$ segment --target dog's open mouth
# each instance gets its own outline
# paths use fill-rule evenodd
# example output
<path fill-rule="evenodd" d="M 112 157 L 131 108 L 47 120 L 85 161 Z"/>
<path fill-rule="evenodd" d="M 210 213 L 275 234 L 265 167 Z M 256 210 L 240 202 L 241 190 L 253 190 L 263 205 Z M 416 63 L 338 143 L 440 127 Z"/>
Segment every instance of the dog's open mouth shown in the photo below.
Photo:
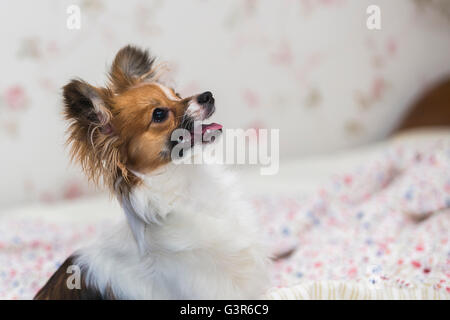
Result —
<path fill-rule="evenodd" d="M 191 144 L 193 144 L 198 141 L 202 141 L 203 144 L 211 143 L 214 142 L 217 137 L 221 134 L 222 130 L 222 125 L 221 125 L 217 123 L 212 123 L 210 124 L 201 124 L 201 126 L 195 127 L 190 131 L 191 135 Z M 201 134 L 201 139 L 200 137 Z"/>

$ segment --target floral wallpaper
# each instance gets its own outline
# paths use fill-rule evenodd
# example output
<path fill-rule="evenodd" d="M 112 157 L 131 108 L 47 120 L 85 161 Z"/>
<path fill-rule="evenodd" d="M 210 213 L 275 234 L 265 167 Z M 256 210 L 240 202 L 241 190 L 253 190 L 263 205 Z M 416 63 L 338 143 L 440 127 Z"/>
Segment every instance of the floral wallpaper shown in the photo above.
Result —
<path fill-rule="evenodd" d="M 381 139 L 387 135 L 417 95 L 429 85 L 450 73 L 450 18 L 445 1 L 390 0 L 264 0 L 110 1 L 103 0 L 59 1 L 46 0 L 30 1 L 0 2 L 1 22 L 0 33 L 5 44 L 1 52 L 0 107 L 0 138 L 2 178 L 0 182 L 0 207 L 39 201 L 49 202 L 80 197 L 91 192 L 78 167 L 69 164 L 64 142 L 65 124 L 61 115 L 61 87 L 74 76 L 99 85 L 104 82 L 106 68 L 119 48 L 129 43 L 147 47 L 169 66 L 171 79 L 181 93 L 186 95 L 208 89 L 215 94 L 218 110 L 214 118 L 229 128 L 279 128 L 281 161 L 308 154 L 332 151 Z M 369 30 L 366 26 L 367 6 L 377 4 L 381 11 L 381 30 Z M 66 27 L 67 9 L 73 3 L 81 8 L 81 28 L 72 30 Z"/>

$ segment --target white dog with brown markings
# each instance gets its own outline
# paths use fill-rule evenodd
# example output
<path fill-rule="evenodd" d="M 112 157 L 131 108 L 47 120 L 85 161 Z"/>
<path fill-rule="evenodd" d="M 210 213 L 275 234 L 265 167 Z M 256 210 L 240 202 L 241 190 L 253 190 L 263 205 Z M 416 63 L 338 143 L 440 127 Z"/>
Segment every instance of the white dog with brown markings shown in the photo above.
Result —
<path fill-rule="evenodd" d="M 109 84 L 105 87 L 95 87 L 81 80 L 73 80 L 64 87 L 65 115 L 70 124 L 68 137 L 74 159 L 79 162 L 90 179 L 107 185 L 121 203 L 126 219 L 91 245 L 76 252 L 66 260 L 37 295 L 34 299 L 244 299 L 259 298 L 270 285 L 267 272 L 267 253 L 251 209 L 241 199 L 233 179 L 218 165 L 175 164 L 172 151 L 185 141 L 173 141 L 172 134 L 175 130 L 184 129 L 191 135 L 190 148 L 178 157 L 196 157 L 208 141 L 204 137 L 209 133 L 219 134 L 222 127 L 218 124 L 203 124 L 198 129 L 194 124 L 211 116 L 215 109 L 214 98 L 210 92 L 184 98 L 158 81 L 158 71 L 149 53 L 129 45 L 117 53 L 109 74 Z M 65 272 L 70 265 L 79 265 L 81 272 L 81 289 L 69 289 L 66 282 L 70 274 Z M 197 130 L 203 136 L 198 144 L 192 142 Z"/>

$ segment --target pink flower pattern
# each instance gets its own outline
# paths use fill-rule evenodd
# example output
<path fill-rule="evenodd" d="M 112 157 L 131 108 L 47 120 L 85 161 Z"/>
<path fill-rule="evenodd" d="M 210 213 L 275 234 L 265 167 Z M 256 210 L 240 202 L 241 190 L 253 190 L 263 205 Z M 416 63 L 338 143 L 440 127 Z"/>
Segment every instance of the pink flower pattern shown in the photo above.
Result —
<path fill-rule="evenodd" d="M 288 287 L 308 281 L 325 280 L 352 280 L 374 288 L 381 284 L 395 288 L 414 288 L 425 286 L 450 294 L 450 169 L 450 146 L 439 143 L 417 147 L 398 145 L 385 152 L 380 152 L 370 163 L 362 163 L 353 171 L 331 178 L 328 183 L 309 196 L 289 197 L 266 193 L 246 198 L 257 213 L 273 253 L 280 253 L 295 248 L 294 252 L 289 258 L 278 261 L 271 268 L 272 286 L 277 287 Z M 0 224 L 0 299 L 27 299 L 32 297 L 46 280 L 73 251 L 94 238 L 102 229 L 111 227 L 113 221 L 105 218 L 95 223 L 79 223 L 57 222 L 36 217 L 24 219 L 11 216 Z"/>
<path fill-rule="evenodd" d="M 64 21 L 46 10 L 51 6 L 62 13 L 66 7 L 44 0 L 48 5 L 31 5 L 40 21 L 29 21 L 34 25 L 42 24 L 43 19 L 49 21 L 48 25 L 61 25 L 61 29 L 30 28 L 18 29 L 13 38 L 7 39 L 12 49 L 1 53 L 7 63 L 2 71 L 5 75 L 0 85 L 0 148 L 9 148 L 14 156 L 24 160 L 19 163 L 15 157 L 1 157 L 5 176 L 0 184 L 0 206 L 20 204 L 33 201 L 54 201 L 86 195 L 92 191 L 83 179 L 77 187 L 64 187 L 80 177 L 80 170 L 68 165 L 68 154 L 63 150 L 64 126 L 61 115 L 62 105 L 61 88 L 69 79 L 79 76 L 96 83 L 105 64 L 111 62 L 112 56 L 120 47 L 130 42 L 148 48 L 157 55 L 172 62 L 177 89 L 184 96 L 211 89 L 217 97 L 217 109 L 230 114 L 240 114 L 239 118 L 226 116 L 228 127 L 233 128 L 257 123 L 269 127 L 282 123 L 286 132 L 295 132 L 313 121 L 318 121 L 313 132 L 303 132 L 292 137 L 280 134 L 282 145 L 296 149 L 289 154 L 302 155 L 313 148 L 321 152 L 349 145 L 348 138 L 356 145 L 369 140 L 384 137 L 390 128 L 385 123 L 393 109 L 406 109 L 405 101 L 450 70 L 447 63 L 450 40 L 439 32 L 443 28 L 427 15 L 419 16 L 417 8 L 428 7 L 422 3 L 418 7 L 414 2 L 390 1 L 383 4 L 383 10 L 403 12 L 396 22 L 397 27 L 370 33 L 363 27 L 349 30 L 346 24 L 355 25 L 364 20 L 365 10 L 349 0 L 226 1 L 216 8 L 203 1 L 194 1 L 185 7 L 161 1 L 144 2 L 133 0 L 124 8 L 113 1 L 81 1 L 82 25 L 80 30 L 66 30 Z M 4 3 L 0 9 L 9 13 L 2 22 L 9 25 L 15 22 L 23 9 L 20 3 Z M 417 48 L 429 48 L 437 44 L 441 50 L 431 51 L 426 62 Z M 9 183 L 16 180 L 30 182 L 35 187 L 31 192 L 23 187 L 25 183 Z M 204 13 L 213 10 L 214 19 L 204 21 Z M 337 115 L 317 120 L 318 108 L 322 114 Z M 177 9 L 183 11 L 178 20 L 172 20 Z M 332 145 L 321 143 L 320 139 L 336 141 Z M 367 123 L 376 125 L 376 129 L 368 130 Z M 50 163 L 51 170 L 41 169 Z M 335 112 L 334 108 L 342 108 L 342 112 Z M 297 139 L 306 135 L 309 139 Z"/>

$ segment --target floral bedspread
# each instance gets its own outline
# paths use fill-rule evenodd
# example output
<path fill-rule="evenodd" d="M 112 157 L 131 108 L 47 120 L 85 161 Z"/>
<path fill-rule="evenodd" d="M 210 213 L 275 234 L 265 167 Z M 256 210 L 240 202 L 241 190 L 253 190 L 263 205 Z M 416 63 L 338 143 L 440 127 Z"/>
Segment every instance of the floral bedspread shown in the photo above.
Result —
<path fill-rule="evenodd" d="M 268 296 L 273 298 L 450 298 L 450 146 L 442 141 L 424 147 L 398 146 L 388 148 L 367 163 L 362 163 L 347 174 L 331 177 L 329 183 L 321 188 L 312 196 L 261 195 L 249 199 L 258 213 L 274 252 L 280 252 L 295 249 L 292 255 L 275 263 L 272 268 L 273 288 Z M 70 253 L 97 234 L 109 221 L 102 221 L 88 224 L 49 221 L 41 218 L 3 217 L 0 221 L 0 299 L 30 299 Z"/>
<path fill-rule="evenodd" d="M 322 298 L 344 283 L 354 284 L 353 289 L 359 288 L 359 295 L 352 298 L 362 298 L 363 290 L 395 290 L 380 298 L 434 298 L 450 298 L 450 146 L 442 141 L 420 148 L 413 148 L 400 145 L 389 149 L 369 163 L 362 164 L 350 173 L 333 177 L 328 184 L 306 199 L 266 197 L 252 200 L 255 206 L 262 214 L 264 226 L 271 238 L 276 239 L 278 253 L 295 247 L 294 253 L 288 258 L 275 263 L 272 275 L 277 287 L 288 287 L 305 284 L 298 293 L 300 297 L 305 297 L 301 290 L 310 298 Z M 336 297 L 351 298 L 342 293 Z M 310 284 L 319 284 L 313 288 Z M 373 291 L 371 297 L 376 297 Z"/>

